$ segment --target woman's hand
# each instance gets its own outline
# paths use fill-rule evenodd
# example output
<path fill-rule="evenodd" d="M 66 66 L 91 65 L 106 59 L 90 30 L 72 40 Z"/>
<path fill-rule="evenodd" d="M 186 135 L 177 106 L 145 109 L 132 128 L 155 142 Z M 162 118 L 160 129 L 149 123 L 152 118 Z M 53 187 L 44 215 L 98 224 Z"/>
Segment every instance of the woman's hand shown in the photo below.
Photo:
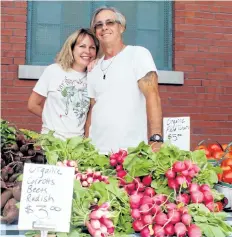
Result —
<path fill-rule="evenodd" d="M 91 72 L 94 67 L 95 67 L 99 60 L 97 57 L 96 59 L 89 63 L 89 65 L 87 67 L 87 72 Z"/>
<path fill-rule="evenodd" d="M 42 117 L 43 106 L 45 101 L 46 97 L 43 96 L 33 91 L 28 101 L 28 110 L 36 115 L 40 117 Z"/>

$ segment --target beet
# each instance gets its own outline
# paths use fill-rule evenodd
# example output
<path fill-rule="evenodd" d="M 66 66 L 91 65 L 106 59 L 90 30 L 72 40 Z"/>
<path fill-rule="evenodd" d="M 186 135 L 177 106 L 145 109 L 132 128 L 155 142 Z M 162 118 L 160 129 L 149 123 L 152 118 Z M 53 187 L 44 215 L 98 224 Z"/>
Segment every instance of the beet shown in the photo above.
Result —
<path fill-rule="evenodd" d="M 5 191 L 1 193 L 1 209 L 5 206 L 8 200 L 13 196 L 12 189 L 5 189 L 7 190 L 3 190 Z"/>
<path fill-rule="evenodd" d="M 19 215 L 19 210 L 16 206 L 17 201 L 13 198 L 12 198 L 10 199 L 9 199 L 4 207 L 3 212 L 3 217 L 1 219 L 2 221 L 6 221 L 8 225 L 9 224 L 10 224 L 17 220 Z"/>

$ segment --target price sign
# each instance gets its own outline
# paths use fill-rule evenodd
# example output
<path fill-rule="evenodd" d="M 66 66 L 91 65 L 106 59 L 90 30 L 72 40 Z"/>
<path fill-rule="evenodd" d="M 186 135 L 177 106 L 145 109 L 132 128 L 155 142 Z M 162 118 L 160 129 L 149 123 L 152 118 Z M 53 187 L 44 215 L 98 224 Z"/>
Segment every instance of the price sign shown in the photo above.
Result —
<path fill-rule="evenodd" d="M 73 167 L 64 167 L 49 165 L 42 165 L 25 163 L 24 168 L 22 189 L 20 205 L 18 229 L 25 230 L 31 230 L 35 229 L 44 230 L 53 230 L 59 232 L 69 232 L 71 215 L 71 211 L 73 191 L 74 173 L 75 171 Z"/>
<path fill-rule="evenodd" d="M 175 145 L 182 150 L 186 150 L 189 151 L 190 149 L 190 118 L 188 117 L 172 117 L 174 118 L 169 117 L 171 118 L 164 118 L 163 121 L 163 129 L 164 141 L 170 141 L 171 144 Z"/>

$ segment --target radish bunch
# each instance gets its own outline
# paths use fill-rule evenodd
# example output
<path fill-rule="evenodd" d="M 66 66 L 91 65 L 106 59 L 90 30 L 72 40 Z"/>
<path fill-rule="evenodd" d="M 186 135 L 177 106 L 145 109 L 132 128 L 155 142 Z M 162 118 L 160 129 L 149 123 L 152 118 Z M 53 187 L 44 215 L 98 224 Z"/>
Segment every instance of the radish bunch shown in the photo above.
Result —
<path fill-rule="evenodd" d="M 89 232 L 93 237 L 106 237 L 114 234 L 114 225 L 111 219 L 110 218 L 110 213 L 109 211 L 110 205 L 107 201 L 106 203 L 104 203 L 100 206 L 96 208 L 90 213 L 89 217 L 89 221 L 86 222 L 86 225 Z"/>
<path fill-rule="evenodd" d="M 56 165 L 59 166 L 74 167 L 75 167 L 75 172 L 78 172 L 78 165 L 76 161 L 72 160 L 65 160 L 62 162 L 63 161 L 58 161 Z"/>
<path fill-rule="evenodd" d="M 103 176 L 100 171 L 94 171 L 90 168 L 89 167 L 85 173 L 84 173 L 77 172 L 75 175 L 75 179 L 78 180 L 80 180 L 82 187 L 88 187 L 93 183 L 97 182 L 101 182 L 109 183 L 108 178 L 108 176 Z"/>

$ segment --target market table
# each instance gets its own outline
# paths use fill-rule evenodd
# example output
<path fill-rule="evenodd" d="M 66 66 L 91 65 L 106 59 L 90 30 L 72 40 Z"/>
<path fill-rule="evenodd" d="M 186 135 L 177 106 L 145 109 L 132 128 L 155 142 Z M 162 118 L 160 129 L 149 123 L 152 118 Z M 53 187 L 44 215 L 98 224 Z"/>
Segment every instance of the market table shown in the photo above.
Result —
<path fill-rule="evenodd" d="M 24 235 L 26 231 L 19 231 L 17 227 L 17 224 L 16 223 L 11 225 L 1 224 L 1 236 L 4 237 L 25 237 L 25 235 Z M 232 227 L 232 212 L 228 212 L 229 216 L 227 219 L 227 223 L 231 225 Z M 133 235 L 131 236 L 135 236 L 137 235 Z M 231 237 L 232 237 L 232 235 L 230 236 Z"/>

